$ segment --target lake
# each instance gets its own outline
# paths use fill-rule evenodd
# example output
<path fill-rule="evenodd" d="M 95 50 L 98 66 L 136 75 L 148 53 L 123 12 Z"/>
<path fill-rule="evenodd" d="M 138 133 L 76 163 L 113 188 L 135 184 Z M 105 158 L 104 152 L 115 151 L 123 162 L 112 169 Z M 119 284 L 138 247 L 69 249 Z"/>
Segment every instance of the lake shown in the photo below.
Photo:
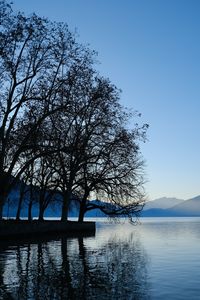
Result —
<path fill-rule="evenodd" d="M 150 299 L 181 299 L 200 299 L 200 218 L 142 218 L 137 226 L 126 224 L 111 224 L 102 220 L 97 223 L 96 236 L 68 237 L 64 235 L 57 237 L 14 243 L 1 242 L 0 249 L 0 299 L 17 299 L 21 300 L 34 299 L 102 299 L 122 299 L 126 300 L 131 299 L 137 300 Z"/>

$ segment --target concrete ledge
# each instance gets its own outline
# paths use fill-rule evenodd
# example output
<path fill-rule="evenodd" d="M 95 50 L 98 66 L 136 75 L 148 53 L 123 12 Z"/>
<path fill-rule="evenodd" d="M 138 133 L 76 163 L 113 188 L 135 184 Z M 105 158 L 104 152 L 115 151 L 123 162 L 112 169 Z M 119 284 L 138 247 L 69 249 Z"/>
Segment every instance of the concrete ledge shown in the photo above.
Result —
<path fill-rule="evenodd" d="M 0 223 L 0 239 L 8 239 L 12 237 L 16 238 L 23 237 L 27 237 L 39 235 L 58 234 L 62 233 L 66 233 L 70 235 L 75 235 L 79 234 L 86 233 L 94 235 L 95 233 L 95 222 L 85 222 L 79 223 L 74 221 L 70 221 L 64 222 L 51 220 L 51 221 L 47 220 L 43 221 L 34 220 L 30 222 L 23 220 L 18 221 L 14 220 L 2 220 Z"/>

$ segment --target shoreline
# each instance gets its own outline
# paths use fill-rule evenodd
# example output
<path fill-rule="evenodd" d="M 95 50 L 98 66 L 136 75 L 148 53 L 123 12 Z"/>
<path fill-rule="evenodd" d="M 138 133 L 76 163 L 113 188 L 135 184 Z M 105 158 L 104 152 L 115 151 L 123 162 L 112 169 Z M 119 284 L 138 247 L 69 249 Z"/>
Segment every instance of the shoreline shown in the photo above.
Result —
<path fill-rule="evenodd" d="M 17 238 L 15 239 L 26 237 L 38 236 L 42 236 L 53 234 L 62 234 L 64 233 L 71 236 L 88 233 L 94 235 L 95 235 L 96 226 L 96 222 L 86 221 L 79 223 L 76 221 L 68 221 L 64 222 L 56 220 L 46 220 L 42 221 L 34 220 L 30 221 L 24 220 L 15 221 L 17 220 L 2 220 L 0 223 L 0 239 L 4 239 Z"/>

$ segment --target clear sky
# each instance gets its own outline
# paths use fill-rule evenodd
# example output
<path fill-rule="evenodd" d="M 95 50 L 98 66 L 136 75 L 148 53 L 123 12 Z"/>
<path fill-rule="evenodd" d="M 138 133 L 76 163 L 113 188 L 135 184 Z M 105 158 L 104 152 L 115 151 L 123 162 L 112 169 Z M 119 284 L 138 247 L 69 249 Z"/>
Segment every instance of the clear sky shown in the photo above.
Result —
<path fill-rule="evenodd" d="M 194 0 L 55 0 L 13 0 L 15 9 L 30 13 L 35 12 L 41 16 L 45 16 L 53 20 L 66 22 L 72 31 L 77 30 L 79 34 L 79 41 L 90 45 L 90 48 L 98 52 L 98 58 L 101 64 L 97 66 L 101 74 L 109 78 L 118 88 L 122 89 L 121 101 L 123 105 L 130 107 L 142 113 L 142 121 L 151 125 L 148 134 L 148 142 L 142 145 L 142 152 L 146 162 L 146 170 L 147 178 L 146 191 L 150 199 L 166 196 L 187 199 L 200 194 L 200 0 Z"/>

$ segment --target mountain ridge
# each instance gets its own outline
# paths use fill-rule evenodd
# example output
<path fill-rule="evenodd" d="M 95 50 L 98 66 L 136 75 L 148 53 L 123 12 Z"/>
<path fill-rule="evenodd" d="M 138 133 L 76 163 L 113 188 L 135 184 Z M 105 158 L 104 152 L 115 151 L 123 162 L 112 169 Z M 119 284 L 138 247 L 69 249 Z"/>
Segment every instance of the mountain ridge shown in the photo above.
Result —
<path fill-rule="evenodd" d="M 180 202 L 167 208 L 157 207 L 148 208 L 143 210 L 141 214 L 142 217 L 173 217 L 187 217 L 200 216 L 200 195 L 194 197 L 187 200 L 184 200 L 178 199 Z M 162 198 L 158 198 L 161 199 L 175 199 L 177 198 L 168 198 L 164 197 Z M 152 201 L 153 202 L 157 201 L 158 199 L 157 199 Z"/>
<path fill-rule="evenodd" d="M 146 202 L 144 209 L 144 210 L 156 208 L 164 209 L 171 208 L 171 207 L 181 203 L 186 200 L 176 198 L 174 197 L 163 197 L 150 201 Z"/>

